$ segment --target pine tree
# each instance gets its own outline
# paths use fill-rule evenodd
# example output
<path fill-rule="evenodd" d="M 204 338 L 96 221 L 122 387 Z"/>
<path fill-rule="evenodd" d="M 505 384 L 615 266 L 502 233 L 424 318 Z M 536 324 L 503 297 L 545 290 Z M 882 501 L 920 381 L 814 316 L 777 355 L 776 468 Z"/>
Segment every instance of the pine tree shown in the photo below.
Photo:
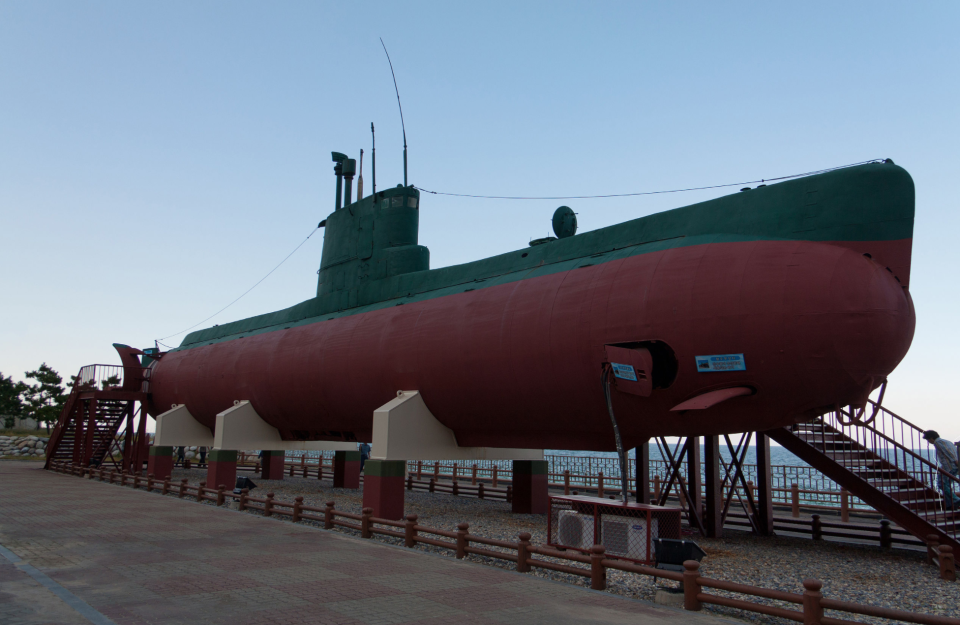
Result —
<path fill-rule="evenodd" d="M 11 377 L 4 377 L 0 371 L 0 416 L 3 420 L 3 427 L 9 429 L 15 427 L 15 420 L 23 415 L 24 409 L 24 404 L 23 397 L 28 387 L 22 382 L 14 382 Z"/>
<path fill-rule="evenodd" d="M 41 423 L 45 424 L 49 433 L 50 423 L 57 423 L 67 397 L 62 384 L 62 377 L 44 362 L 37 370 L 24 373 L 27 378 L 36 380 L 36 384 L 29 385 L 26 395 L 26 401 L 30 416 L 36 420 L 38 430 Z"/>

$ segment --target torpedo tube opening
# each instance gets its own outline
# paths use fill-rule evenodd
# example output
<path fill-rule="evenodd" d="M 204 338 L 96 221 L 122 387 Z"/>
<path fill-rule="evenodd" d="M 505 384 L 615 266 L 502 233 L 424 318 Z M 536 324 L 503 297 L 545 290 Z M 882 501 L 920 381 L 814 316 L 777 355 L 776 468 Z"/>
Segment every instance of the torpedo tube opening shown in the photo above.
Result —
<path fill-rule="evenodd" d="M 673 349 L 666 342 L 659 340 L 645 340 L 641 341 L 635 341 L 605 344 L 605 348 L 616 348 L 635 351 L 646 350 L 649 354 L 649 368 L 646 374 L 648 376 L 651 390 L 663 390 L 671 387 L 676 380 L 679 368 L 679 362 Z"/>

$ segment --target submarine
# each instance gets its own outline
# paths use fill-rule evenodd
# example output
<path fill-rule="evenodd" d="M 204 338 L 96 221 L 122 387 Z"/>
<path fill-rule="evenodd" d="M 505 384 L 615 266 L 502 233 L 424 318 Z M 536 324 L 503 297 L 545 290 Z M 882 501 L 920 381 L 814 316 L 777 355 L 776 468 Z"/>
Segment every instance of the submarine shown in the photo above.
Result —
<path fill-rule="evenodd" d="M 149 364 L 149 413 L 155 417 L 177 404 L 213 430 L 217 414 L 244 400 L 287 441 L 372 441 L 373 412 L 403 391 L 417 390 L 434 417 L 453 431 L 460 446 L 614 451 L 601 372 L 613 367 L 611 402 L 627 449 L 656 436 L 699 436 L 767 430 L 813 419 L 841 405 L 863 405 L 906 355 L 914 335 L 915 313 L 909 290 L 915 199 L 911 175 L 888 159 L 745 189 L 729 195 L 578 234 L 574 212 L 562 206 L 553 217 L 556 236 L 533 241 L 528 247 L 460 265 L 430 269 L 429 250 L 418 241 L 421 193 L 414 185 L 384 189 L 352 200 L 354 161 L 334 152 L 337 193 L 334 210 L 321 224 L 326 229 L 315 297 L 289 308 L 197 331 Z"/>

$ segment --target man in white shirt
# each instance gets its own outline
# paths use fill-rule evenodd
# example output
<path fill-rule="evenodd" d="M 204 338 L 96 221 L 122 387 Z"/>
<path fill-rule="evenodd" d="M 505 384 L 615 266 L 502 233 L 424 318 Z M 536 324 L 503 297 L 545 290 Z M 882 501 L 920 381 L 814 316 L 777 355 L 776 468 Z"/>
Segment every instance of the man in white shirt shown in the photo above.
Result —
<path fill-rule="evenodd" d="M 934 446 L 938 463 L 942 469 L 954 477 L 958 477 L 958 458 L 956 445 L 942 437 L 934 430 L 924 431 L 923 438 Z M 954 481 L 943 475 L 939 475 L 939 485 L 944 498 L 944 506 L 948 509 L 960 509 L 960 499 L 954 492 Z"/>

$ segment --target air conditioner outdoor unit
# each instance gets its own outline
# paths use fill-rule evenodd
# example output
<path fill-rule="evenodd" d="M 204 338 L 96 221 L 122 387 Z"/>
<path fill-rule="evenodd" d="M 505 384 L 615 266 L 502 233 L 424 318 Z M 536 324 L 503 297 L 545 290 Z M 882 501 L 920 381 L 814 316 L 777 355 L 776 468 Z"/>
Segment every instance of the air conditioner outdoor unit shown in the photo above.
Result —
<path fill-rule="evenodd" d="M 594 532 L 594 520 L 593 515 L 579 513 L 573 510 L 560 510 L 558 518 L 558 530 L 557 539 L 560 546 L 589 550 L 594 544 L 595 539 Z"/>
<path fill-rule="evenodd" d="M 629 558 L 642 561 L 650 560 L 648 549 L 654 539 L 659 537 L 658 519 L 652 519 L 652 526 L 648 535 L 647 519 L 614 515 L 602 515 L 601 520 L 601 543 L 605 548 L 607 554 Z"/>

